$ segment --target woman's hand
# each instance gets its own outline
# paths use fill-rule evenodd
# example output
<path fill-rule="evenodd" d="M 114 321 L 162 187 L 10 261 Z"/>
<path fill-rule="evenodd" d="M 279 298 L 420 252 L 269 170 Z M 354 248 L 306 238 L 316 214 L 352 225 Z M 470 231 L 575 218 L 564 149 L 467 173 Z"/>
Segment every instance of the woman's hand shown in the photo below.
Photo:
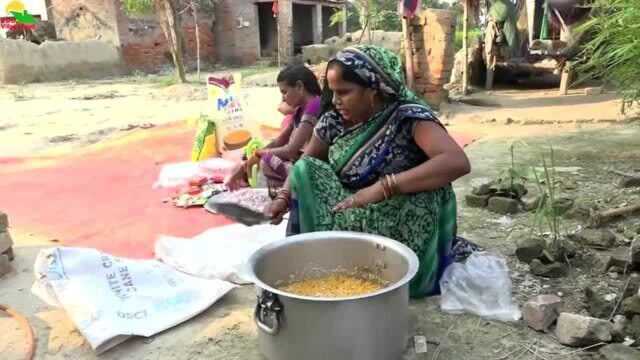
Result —
<path fill-rule="evenodd" d="M 251 170 L 253 166 L 259 164 L 261 155 L 260 151 L 257 151 L 254 156 L 251 156 L 248 160 L 244 162 L 244 170 L 246 174 L 251 174 Z"/>
<path fill-rule="evenodd" d="M 247 179 L 247 175 L 245 163 L 241 163 L 236 165 L 233 170 L 231 175 L 224 184 L 229 188 L 229 190 L 233 191 L 237 190 L 243 186 Z"/>
<path fill-rule="evenodd" d="M 376 182 L 376 183 L 366 188 L 360 190 L 354 194 L 348 197 L 344 200 L 336 205 L 333 209 L 334 212 L 343 211 L 348 209 L 365 207 L 368 205 L 377 203 L 385 200 L 384 191 L 380 182 Z"/>
<path fill-rule="evenodd" d="M 288 202 L 285 199 L 277 198 L 270 203 L 265 209 L 265 214 L 272 220 L 272 224 L 277 225 L 281 223 L 283 219 L 283 217 L 289 210 Z"/>

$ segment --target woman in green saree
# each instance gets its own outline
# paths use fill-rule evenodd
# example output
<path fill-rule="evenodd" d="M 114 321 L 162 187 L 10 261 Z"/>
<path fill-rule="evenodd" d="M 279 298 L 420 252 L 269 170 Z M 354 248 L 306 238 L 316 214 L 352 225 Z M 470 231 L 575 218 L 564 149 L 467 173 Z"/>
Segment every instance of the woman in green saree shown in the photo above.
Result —
<path fill-rule="evenodd" d="M 354 231 L 377 234 L 400 241 L 415 251 L 421 262 L 418 274 L 410 284 L 411 297 L 420 297 L 439 293 L 439 280 L 445 268 L 451 261 L 451 251 L 456 229 L 456 201 L 450 183 L 469 172 L 470 165 L 463 151 L 447 133 L 430 109 L 405 86 L 401 63 L 397 55 L 387 50 L 372 46 L 358 46 L 343 50 L 328 64 L 322 114 L 304 156 L 294 165 L 284 186 L 266 210 L 277 224 L 290 209 L 289 234 L 334 230 Z"/>

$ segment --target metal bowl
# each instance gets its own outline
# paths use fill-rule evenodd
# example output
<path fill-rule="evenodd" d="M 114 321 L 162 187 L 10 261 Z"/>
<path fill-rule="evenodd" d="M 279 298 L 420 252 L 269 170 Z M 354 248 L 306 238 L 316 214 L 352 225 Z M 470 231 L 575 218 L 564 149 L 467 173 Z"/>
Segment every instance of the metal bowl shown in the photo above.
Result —
<path fill-rule="evenodd" d="M 252 255 L 249 262 L 258 297 L 255 313 L 255 318 L 259 331 L 260 346 L 264 355 L 271 360 L 300 360 L 341 359 L 386 360 L 399 358 L 405 349 L 408 333 L 409 281 L 415 276 L 419 264 L 417 256 L 407 247 L 396 241 L 376 235 L 347 232 L 318 232 L 294 236 L 265 246 Z M 301 280 L 318 271 L 331 271 L 337 269 L 367 269 L 388 284 L 378 291 L 363 295 L 347 297 L 309 297 L 286 292 L 277 288 L 292 280 Z"/>

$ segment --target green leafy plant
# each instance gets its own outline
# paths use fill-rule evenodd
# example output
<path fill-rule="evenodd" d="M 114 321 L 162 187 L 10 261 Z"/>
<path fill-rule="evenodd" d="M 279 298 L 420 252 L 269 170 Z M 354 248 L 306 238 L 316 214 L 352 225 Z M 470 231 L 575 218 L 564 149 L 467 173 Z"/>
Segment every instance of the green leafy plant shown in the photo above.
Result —
<path fill-rule="evenodd" d="M 510 159 L 510 166 L 507 168 L 502 170 L 497 177 L 496 184 L 500 192 L 515 198 L 518 198 L 523 195 L 524 190 L 528 180 L 528 174 L 526 168 L 516 164 L 516 158 L 515 153 L 516 145 L 524 143 L 518 142 L 514 142 L 509 145 Z"/>
<path fill-rule="evenodd" d="M 563 247 L 563 237 L 561 231 L 561 215 L 556 207 L 556 200 L 558 199 L 557 176 L 555 168 L 555 151 L 551 146 L 548 160 L 546 155 L 542 155 L 542 173 L 540 174 L 536 169 L 532 169 L 532 173 L 535 178 L 535 182 L 543 199 L 539 203 L 535 213 L 534 220 L 538 228 L 541 233 L 548 231 L 551 237 L 551 249 L 557 252 Z"/>
<path fill-rule="evenodd" d="M 627 103 L 637 103 L 640 99 L 640 46 L 640 8 L 638 0 L 594 0 L 592 5 L 593 9 L 593 18 L 583 25 L 582 31 L 586 31 L 590 36 L 581 55 L 582 63 L 579 67 L 579 71 L 591 78 L 600 78 L 615 85 L 623 96 Z"/>
<path fill-rule="evenodd" d="M 458 29 L 457 31 L 456 29 L 454 44 L 456 50 L 459 50 L 463 48 L 463 37 L 464 35 L 462 29 Z M 478 39 L 478 37 L 482 35 L 482 30 L 478 27 L 474 27 L 470 29 L 469 30 L 469 35 L 470 43 L 474 43 L 474 39 Z"/>
<path fill-rule="evenodd" d="M 160 87 L 168 87 L 174 85 L 175 85 L 179 82 L 178 81 L 174 76 L 163 76 L 159 78 L 158 81 Z"/>
<path fill-rule="evenodd" d="M 129 15 L 141 15 L 152 14 L 154 11 L 154 4 L 153 0 L 123 0 L 122 3 L 124 12 Z"/>

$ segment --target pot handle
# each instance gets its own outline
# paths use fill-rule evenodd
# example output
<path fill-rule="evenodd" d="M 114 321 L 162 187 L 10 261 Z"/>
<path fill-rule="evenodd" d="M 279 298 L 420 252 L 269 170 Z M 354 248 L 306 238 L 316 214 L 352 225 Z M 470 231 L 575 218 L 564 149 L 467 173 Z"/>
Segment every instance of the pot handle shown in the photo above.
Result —
<path fill-rule="evenodd" d="M 254 314 L 254 320 L 259 329 L 270 335 L 277 335 L 280 329 L 280 318 L 283 308 L 279 300 L 277 295 L 265 290 L 263 290 L 261 294 L 257 296 L 257 302 Z M 264 322 L 266 318 L 272 318 L 272 323 L 270 326 Z"/>

